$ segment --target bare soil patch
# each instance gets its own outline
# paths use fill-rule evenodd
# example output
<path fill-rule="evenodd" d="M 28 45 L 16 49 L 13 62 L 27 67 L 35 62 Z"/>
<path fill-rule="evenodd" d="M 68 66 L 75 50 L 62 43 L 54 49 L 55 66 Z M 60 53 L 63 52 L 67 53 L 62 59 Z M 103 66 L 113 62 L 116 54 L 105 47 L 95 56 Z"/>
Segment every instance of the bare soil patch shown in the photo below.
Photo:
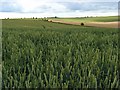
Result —
<path fill-rule="evenodd" d="M 118 28 L 118 22 L 117 21 L 115 22 L 92 22 L 86 23 L 86 26 L 89 26 L 100 27 L 113 28 Z"/>
<path fill-rule="evenodd" d="M 92 27 L 118 28 L 118 26 L 120 27 L 120 22 L 117 21 L 116 22 L 86 22 L 84 23 L 84 26 L 92 26 Z M 82 22 L 67 22 L 67 21 L 63 21 L 63 20 L 50 20 L 51 22 L 56 22 L 56 23 L 63 23 L 63 24 L 81 25 Z M 49 21 L 49 20 L 48 20 Z M 119 25 L 118 25 L 119 24 Z"/>

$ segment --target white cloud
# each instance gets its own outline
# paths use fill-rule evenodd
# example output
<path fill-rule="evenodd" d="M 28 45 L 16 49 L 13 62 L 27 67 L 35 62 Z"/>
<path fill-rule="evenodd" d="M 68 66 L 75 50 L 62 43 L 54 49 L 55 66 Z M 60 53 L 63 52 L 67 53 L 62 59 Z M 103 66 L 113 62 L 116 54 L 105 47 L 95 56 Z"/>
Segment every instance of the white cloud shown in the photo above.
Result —
<path fill-rule="evenodd" d="M 21 5 L 22 11 L 23 12 L 43 12 L 45 10 L 49 9 L 50 12 L 57 11 L 58 11 L 58 10 L 62 12 L 65 11 L 66 11 L 66 7 L 58 2 L 60 2 L 60 0 L 55 1 L 57 0 L 48 0 L 50 1 L 46 0 L 42 1 L 38 0 L 17 0 L 16 3 L 20 5 Z"/>
<path fill-rule="evenodd" d="M 113 4 L 112 8 L 114 9 L 112 11 L 108 10 L 109 8 L 109 6 L 104 6 L 103 4 L 103 8 L 102 8 L 100 8 L 101 10 L 97 9 L 96 5 L 94 10 L 94 8 L 91 8 L 95 6 L 94 5 L 92 6 L 88 4 L 89 5 L 85 5 L 84 3 L 89 2 L 118 2 L 118 0 L 105 0 L 107 1 L 101 0 L 70 0 L 72 1 L 68 0 L 9 0 L 11 1 L 5 0 L 0 0 L 0 4 L 2 7 L 4 6 L 7 8 L 3 8 L 2 9 L 0 13 L 0 18 L 11 17 L 39 17 L 56 16 L 67 16 L 65 17 L 72 16 L 74 17 L 79 16 L 85 16 L 90 15 L 90 16 L 94 15 L 98 16 L 96 15 L 117 15 L 117 11 L 115 6 Z M 9 9 L 5 6 L 10 6 L 8 7 Z M 107 9 L 105 13 L 105 11 L 106 7 Z M 66 3 L 68 4 L 63 4 Z M 1 5 L 2 3 L 3 5 Z M 102 3 L 101 6 L 102 7 Z M 4 10 L 6 9 L 8 10 Z M 105 9 L 103 10 L 101 9 Z M 79 6 L 80 5 L 82 6 Z M 115 10 L 114 8 L 115 7 Z M 18 13 L 15 13 L 16 12 Z"/>
<path fill-rule="evenodd" d="M 44 13 L 18 13 L 12 12 L 14 13 L 10 12 L 11 13 L 5 12 L 0 12 L 0 18 L 9 18 L 7 17 L 12 18 L 25 18 L 23 17 L 27 18 L 38 17 L 38 18 L 45 17 L 52 17 L 56 16 L 61 17 L 77 17 L 92 16 L 111 16 L 118 15 L 116 11 L 112 10 L 110 11 L 112 12 L 104 12 L 100 11 L 102 12 L 98 11 L 89 11 L 79 12 L 81 11 L 70 12 L 66 13 L 66 12 L 61 13 L 57 13 L 57 14 L 53 12 L 53 13 L 46 12 Z"/>
<path fill-rule="evenodd" d="M 38 0 L 17 0 L 17 2 L 16 3 L 21 5 L 21 8 L 23 8 L 23 12 L 28 12 L 33 9 L 41 5 L 41 3 L 35 2 Z"/>

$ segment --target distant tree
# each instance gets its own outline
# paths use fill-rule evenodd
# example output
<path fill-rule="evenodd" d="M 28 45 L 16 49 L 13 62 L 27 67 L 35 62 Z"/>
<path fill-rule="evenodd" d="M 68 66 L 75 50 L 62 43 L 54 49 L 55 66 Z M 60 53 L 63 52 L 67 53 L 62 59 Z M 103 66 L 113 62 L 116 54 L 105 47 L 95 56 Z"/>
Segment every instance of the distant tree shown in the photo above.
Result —
<path fill-rule="evenodd" d="M 81 26 L 84 26 L 84 23 L 81 23 Z"/>
<path fill-rule="evenodd" d="M 36 18 L 37 20 L 37 17 Z"/>
<path fill-rule="evenodd" d="M 34 20 L 34 17 L 33 18 Z"/>
<path fill-rule="evenodd" d="M 57 16 L 54 17 L 57 18 Z"/>

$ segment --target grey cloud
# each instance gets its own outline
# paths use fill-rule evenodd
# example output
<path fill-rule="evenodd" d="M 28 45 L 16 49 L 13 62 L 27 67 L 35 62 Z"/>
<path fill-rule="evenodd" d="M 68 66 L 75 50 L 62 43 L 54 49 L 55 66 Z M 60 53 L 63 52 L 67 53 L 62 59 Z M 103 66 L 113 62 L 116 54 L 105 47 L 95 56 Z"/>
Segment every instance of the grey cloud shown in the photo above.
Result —
<path fill-rule="evenodd" d="M 69 2 L 67 3 L 63 3 L 63 5 L 64 5 L 69 9 L 72 11 L 77 11 L 75 10 L 84 11 L 90 11 L 103 10 L 116 10 L 118 8 L 117 5 L 119 3 L 115 2 L 87 2 L 79 3 L 75 2 L 71 3 L 73 2 Z"/>
<path fill-rule="evenodd" d="M 67 8 L 67 11 L 65 11 L 66 13 L 69 12 L 74 12 L 78 11 L 82 12 L 83 11 L 99 11 L 103 12 L 108 11 L 117 10 L 118 8 L 118 3 L 116 2 L 81 2 L 83 3 L 75 2 L 56 2 L 57 4 L 62 5 Z M 0 12 L 23 12 L 23 8 L 17 3 L 16 4 L 15 0 L 7 1 L 9 0 L 1 0 L 0 3 Z M 61 10 L 60 8 L 56 7 L 55 8 L 53 3 L 49 3 L 49 4 L 38 6 L 38 7 L 33 9 L 33 10 L 27 12 L 27 11 L 24 13 L 39 13 L 52 12 L 57 13 L 57 12 L 61 13 L 65 10 Z"/>

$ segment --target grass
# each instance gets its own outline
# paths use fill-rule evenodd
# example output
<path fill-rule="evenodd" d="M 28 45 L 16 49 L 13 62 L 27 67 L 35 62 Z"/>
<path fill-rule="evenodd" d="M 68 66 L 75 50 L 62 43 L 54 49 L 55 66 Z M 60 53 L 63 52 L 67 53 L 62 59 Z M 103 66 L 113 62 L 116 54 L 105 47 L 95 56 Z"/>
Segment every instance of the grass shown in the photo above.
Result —
<path fill-rule="evenodd" d="M 72 25 L 67 25 L 38 20 L 26 20 L 28 19 L 19 20 L 3 20 L 2 45 L 3 46 L 2 53 L 3 53 L 2 58 L 2 87 L 5 88 L 42 88 L 76 88 L 120 88 L 118 68 L 118 31 L 117 29 L 103 28 L 88 27 L 84 27 Z"/>
<path fill-rule="evenodd" d="M 53 20 L 62 20 L 68 22 L 66 21 L 71 22 L 111 22 L 118 21 L 118 16 L 105 16 L 107 17 L 103 16 L 105 17 L 88 17 L 84 18 L 86 17 L 80 18 L 53 18 Z"/>

